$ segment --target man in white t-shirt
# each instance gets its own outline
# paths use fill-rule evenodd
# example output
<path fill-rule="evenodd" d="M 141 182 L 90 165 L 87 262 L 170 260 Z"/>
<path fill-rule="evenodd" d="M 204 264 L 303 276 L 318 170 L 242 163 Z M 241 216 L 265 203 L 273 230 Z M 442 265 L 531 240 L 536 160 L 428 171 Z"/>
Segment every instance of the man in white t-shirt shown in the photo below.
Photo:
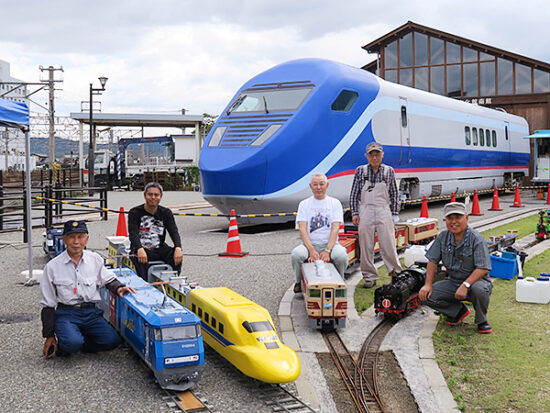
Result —
<path fill-rule="evenodd" d="M 338 234 L 340 225 L 343 221 L 343 209 L 340 201 L 332 197 L 326 195 L 329 184 L 327 177 L 321 173 L 315 173 L 311 179 L 310 186 L 313 196 L 301 201 L 298 208 L 296 221 L 298 225 L 302 244 L 293 249 L 291 256 L 292 267 L 295 271 L 296 281 L 294 288 L 295 293 L 301 292 L 300 278 L 301 274 L 301 266 L 305 261 L 312 262 L 319 260 L 326 262 L 332 261 L 342 278 L 348 263 L 347 251 L 338 241 Z"/>

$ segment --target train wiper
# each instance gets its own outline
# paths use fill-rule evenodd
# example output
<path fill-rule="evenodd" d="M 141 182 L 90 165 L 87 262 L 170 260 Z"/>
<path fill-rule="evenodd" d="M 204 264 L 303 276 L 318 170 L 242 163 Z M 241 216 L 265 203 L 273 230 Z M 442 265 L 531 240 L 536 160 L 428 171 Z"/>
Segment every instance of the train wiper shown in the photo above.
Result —
<path fill-rule="evenodd" d="M 233 102 L 227 110 L 225 115 L 229 115 L 232 111 L 234 109 L 243 102 L 247 95 L 242 95 Z"/>
<path fill-rule="evenodd" d="M 263 97 L 263 99 L 265 111 L 266 114 L 269 113 L 266 100 L 265 95 L 261 96 Z"/>

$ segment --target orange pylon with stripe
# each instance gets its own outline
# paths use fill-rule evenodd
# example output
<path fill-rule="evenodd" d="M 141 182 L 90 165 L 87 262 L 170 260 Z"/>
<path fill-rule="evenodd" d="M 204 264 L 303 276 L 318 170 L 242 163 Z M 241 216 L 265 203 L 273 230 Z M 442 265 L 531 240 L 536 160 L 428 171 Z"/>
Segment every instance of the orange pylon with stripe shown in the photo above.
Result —
<path fill-rule="evenodd" d="M 474 190 L 473 201 L 472 206 L 472 210 L 470 214 L 471 215 L 475 216 L 479 216 L 483 215 L 480 210 L 479 200 L 477 190 Z"/>
<path fill-rule="evenodd" d="M 420 218 L 429 218 L 428 207 L 427 198 L 424 194 L 421 208 Z"/>
<path fill-rule="evenodd" d="M 550 183 L 548 184 L 547 199 L 546 204 L 549 205 L 550 205 Z"/>
<path fill-rule="evenodd" d="M 516 185 L 515 195 L 513 205 L 509 206 L 512 207 L 523 207 L 523 205 L 521 203 L 521 201 L 519 187 L 520 186 Z"/>
<path fill-rule="evenodd" d="M 120 207 L 118 220 L 116 232 L 115 236 L 123 236 L 128 237 L 128 233 L 126 223 L 124 211 L 124 207 Z"/>
<path fill-rule="evenodd" d="M 491 208 L 488 209 L 491 211 L 501 211 L 504 209 L 500 208 L 499 201 L 498 192 L 498 188 L 495 186 L 493 195 L 492 204 Z"/>
<path fill-rule="evenodd" d="M 452 192 L 450 202 L 456 202 L 456 199 L 455 192 Z"/>
<path fill-rule="evenodd" d="M 243 252 L 241 249 L 239 234 L 238 230 L 236 214 L 234 209 L 232 209 L 230 218 L 226 252 L 217 254 L 221 257 L 243 257 L 248 255 L 248 252 Z"/>

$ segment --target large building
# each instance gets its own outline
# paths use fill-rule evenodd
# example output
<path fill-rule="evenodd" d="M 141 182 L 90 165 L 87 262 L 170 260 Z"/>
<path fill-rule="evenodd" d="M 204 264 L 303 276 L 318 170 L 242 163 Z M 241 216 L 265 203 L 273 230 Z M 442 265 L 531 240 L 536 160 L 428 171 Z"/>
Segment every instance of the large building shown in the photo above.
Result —
<path fill-rule="evenodd" d="M 377 59 L 362 67 L 389 81 L 486 106 L 502 109 L 525 118 L 529 124 L 530 132 L 540 129 L 550 129 L 550 64 L 428 27 L 412 22 L 407 23 L 364 46 L 367 52 L 377 54 Z"/>
<path fill-rule="evenodd" d="M 0 128 L 0 170 L 6 170 L 10 167 L 17 170 L 23 170 L 25 167 L 25 148 L 24 135 L 20 130 L 11 128 Z M 10 71 L 10 65 L 7 61 L 0 60 L 0 98 L 22 102 L 28 104 L 27 93 L 27 86 L 14 84 L 22 81 L 11 76 Z"/>

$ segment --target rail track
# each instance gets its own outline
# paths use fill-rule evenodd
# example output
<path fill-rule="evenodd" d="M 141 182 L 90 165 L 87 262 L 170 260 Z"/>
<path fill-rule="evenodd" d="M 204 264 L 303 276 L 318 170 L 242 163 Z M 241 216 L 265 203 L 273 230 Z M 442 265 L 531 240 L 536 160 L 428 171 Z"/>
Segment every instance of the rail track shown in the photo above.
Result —
<path fill-rule="evenodd" d="M 377 383 L 378 350 L 384 338 L 394 324 L 393 320 L 384 320 L 377 325 L 366 339 L 360 352 L 357 358 L 349 351 L 339 335 L 335 332 L 325 332 L 323 336 L 328 347 L 332 358 L 357 408 L 360 413 L 385 413 L 387 412 L 381 400 Z"/>

